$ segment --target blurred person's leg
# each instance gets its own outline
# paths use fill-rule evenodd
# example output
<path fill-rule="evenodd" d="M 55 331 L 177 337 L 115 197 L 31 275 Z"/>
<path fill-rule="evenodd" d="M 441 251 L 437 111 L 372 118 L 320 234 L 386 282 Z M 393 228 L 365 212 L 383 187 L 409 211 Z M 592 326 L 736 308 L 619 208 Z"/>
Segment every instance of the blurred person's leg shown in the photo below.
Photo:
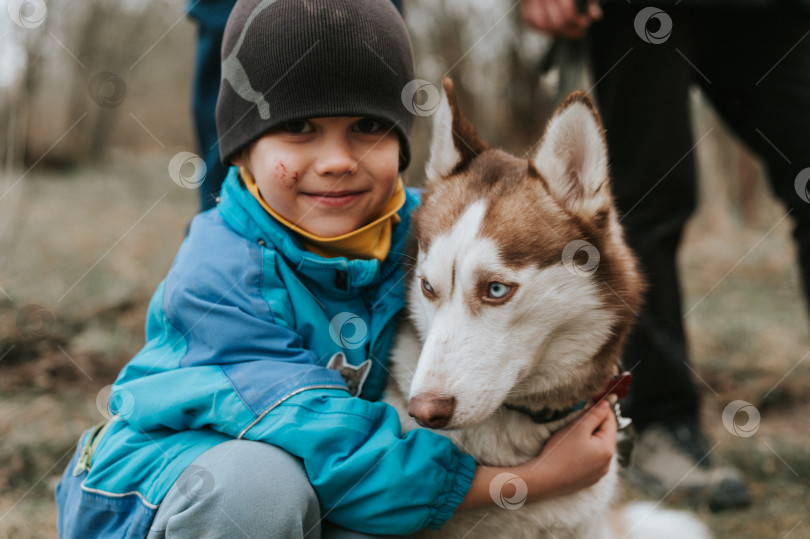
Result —
<path fill-rule="evenodd" d="M 688 26 L 674 16 L 674 30 L 667 42 L 660 44 L 645 43 L 635 32 L 633 22 L 639 8 L 605 4 L 603 20 L 594 25 L 591 33 L 594 91 L 603 120 L 609 149 L 610 169 L 613 190 L 630 246 L 640 259 L 642 271 L 648 282 L 644 305 L 625 349 L 624 364 L 634 375 L 630 397 L 624 407 L 641 431 L 650 424 L 662 420 L 697 420 L 699 402 L 688 365 L 676 256 L 685 224 L 694 211 L 696 200 L 696 171 L 689 108 L 690 67 L 677 52 L 691 50 Z"/>
<path fill-rule="evenodd" d="M 197 44 L 192 92 L 192 106 L 195 132 L 200 151 L 207 168 L 206 175 L 199 188 L 200 211 L 214 207 L 228 168 L 220 163 L 215 116 L 215 111 L 221 76 L 221 43 L 227 19 L 236 0 L 201 0 L 190 3 L 189 16 L 197 22 L 198 27 Z"/>
<path fill-rule="evenodd" d="M 628 241 L 637 255 L 648 284 L 645 302 L 625 348 L 624 363 L 634 376 L 630 397 L 625 404 L 627 415 L 635 420 L 640 432 L 633 471 L 650 488 L 663 493 L 682 493 L 695 503 L 707 504 L 714 509 L 745 505 L 750 501 L 744 480 L 737 470 L 718 464 L 699 426 L 699 396 L 694 384 L 688 358 L 677 262 L 677 253 L 685 225 L 696 207 L 696 176 L 695 149 L 702 139 L 693 137 L 690 115 L 689 86 L 698 75 L 688 59 L 696 55 L 698 44 L 695 13 L 669 5 L 664 10 L 672 22 L 672 33 L 665 39 L 654 43 L 634 26 L 640 7 L 606 4 L 602 21 L 595 24 L 591 32 L 595 93 L 606 129 L 613 189 Z M 657 26 L 648 26 L 656 34 Z"/>
<path fill-rule="evenodd" d="M 808 193 L 795 185 L 797 176 L 805 168 L 810 176 L 810 60 L 810 10 L 803 11 L 781 4 L 766 12 L 741 11 L 732 16 L 720 9 L 700 21 L 707 30 L 717 36 L 713 50 L 706 50 L 700 60 L 709 74 L 711 84 L 704 84 L 703 88 L 722 117 L 740 138 L 764 160 L 772 188 L 783 203 L 795 225 L 794 232 L 806 298 L 810 306 L 810 204 L 799 195 L 800 191 L 806 199 Z"/>

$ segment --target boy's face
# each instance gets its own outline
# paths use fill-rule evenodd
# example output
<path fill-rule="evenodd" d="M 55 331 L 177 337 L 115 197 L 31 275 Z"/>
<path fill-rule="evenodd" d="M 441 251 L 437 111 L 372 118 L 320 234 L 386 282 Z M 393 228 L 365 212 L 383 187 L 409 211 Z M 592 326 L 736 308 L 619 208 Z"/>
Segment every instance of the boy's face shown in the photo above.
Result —
<path fill-rule="evenodd" d="M 399 140 L 394 130 L 387 124 L 367 118 L 349 117 L 328 117 L 290 122 L 268 133 L 253 143 L 232 162 L 238 166 L 245 166 L 254 178 L 261 194 L 270 207 L 290 222 L 317 236 L 334 237 L 353 231 L 367 224 L 379 216 L 394 192 L 398 176 L 399 160 Z"/>

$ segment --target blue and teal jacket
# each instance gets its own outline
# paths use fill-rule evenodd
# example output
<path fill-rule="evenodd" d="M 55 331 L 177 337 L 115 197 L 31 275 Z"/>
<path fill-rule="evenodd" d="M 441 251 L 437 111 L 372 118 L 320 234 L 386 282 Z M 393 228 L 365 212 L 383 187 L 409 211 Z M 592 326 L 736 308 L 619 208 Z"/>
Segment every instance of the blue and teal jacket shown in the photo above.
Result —
<path fill-rule="evenodd" d="M 249 192 L 240 185 L 233 167 L 223 186 L 221 204 L 195 218 L 170 270 L 151 300 L 147 314 L 145 347 L 123 368 L 113 386 L 110 410 L 117 415 L 95 448 L 89 466 L 76 466 L 80 457 L 78 448 L 57 489 L 59 537 L 144 537 L 162 499 L 185 468 L 204 451 L 228 439 L 241 438 L 273 444 L 302 459 L 307 474 L 330 521 L 367 533 L 407 534 L 423 528 L 440 528 L 466 496 L 474 471 L 474 461 L 444 437 L 421 428 L 402 434 L 395 410 L 379 400 L 386 384 L 388 354 L 394 338 L 395 316 L 404 304 L 402 256 L 411 214 L 419 199 L 410 191 L 394 231 L 390 253 L 385 261 L 320 257 L 304 250 L 297 238 L 265 212 Z M 339 372 L 326 368 L 327 361 L 339 351 L 355 366 L 370 358 L 373 362 L 360 397 L 351 397 Z M 330 332 L 330 321 L 345 319 L 351 312 L 353 329 L 367 331 L 361 342 L 357 333 L 344 340 Z M 89 431 L 80 440 L 79 449 L 88 441 Z"/>

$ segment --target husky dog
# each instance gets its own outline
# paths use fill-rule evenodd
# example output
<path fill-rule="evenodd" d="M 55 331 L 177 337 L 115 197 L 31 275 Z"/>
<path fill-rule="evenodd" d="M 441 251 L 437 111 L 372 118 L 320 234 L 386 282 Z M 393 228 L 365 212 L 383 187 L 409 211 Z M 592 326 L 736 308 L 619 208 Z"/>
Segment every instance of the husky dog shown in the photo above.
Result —
<path fill-rule="evenodd" d="M 642 282 L 633 255 L 624 240 L 610 192 L 605 138 L 596 109 L 584 92 L 574 92 L 559 106 L 534 154 L 527 160 L 487 146 L 458 110 L 451 81 L 446 79 L 439 109 L 435 112 L 431 153 L 426 171 L 428 183 L 420 208 L 414 213 L 415 259 L 407 287 L 409 318 L 403 321 L 392 356 L 392 375 L 385 401 L 397 408 L 405 431 L 422 426 L 438 429 L 483 465 L 516 466 L 538 455 L 552 434 L 581 416 L 613 378 L 623 344 L 641 302 Z M 708 535 L 701 524 L 685 514 L 636 506 L 607 517 L 617 484 L 617 463 L 614 457 L 609 473 L 593 486 L 572 494 L 524 505 L 515 511 L 495 507 L 458 511 L 441 531 L 423 533 L 427 537 L 538 538 L 703 537 Z M 623 530 L 613 530 L 607 521 L 624 524 Z"/>

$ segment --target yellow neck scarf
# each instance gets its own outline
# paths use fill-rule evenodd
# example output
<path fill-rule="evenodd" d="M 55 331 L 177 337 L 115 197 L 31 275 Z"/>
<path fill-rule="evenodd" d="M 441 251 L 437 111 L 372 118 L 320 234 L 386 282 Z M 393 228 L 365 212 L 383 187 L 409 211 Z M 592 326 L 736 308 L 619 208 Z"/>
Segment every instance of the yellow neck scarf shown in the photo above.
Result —
<path fill-rule="evenodd" d="M 245 167 L 240 167 L 239 172 L 248 190 L 271 216 L 297 235 L 307 250 L 325 258 L 344 257 L 351 259 L 376 259 L 382 263 L 390 249 L 393 226 L 399 223 L 400 219 L 397 212 L 405 204 L 406 196 L 402 178 L 398 178 L 395 191 L 382 212 L 381 216 L 361 228 L 340 236 L 325 238 L 314 235 L 290 222 L 273 210 L 262 196 L 254 179 Z"/>

